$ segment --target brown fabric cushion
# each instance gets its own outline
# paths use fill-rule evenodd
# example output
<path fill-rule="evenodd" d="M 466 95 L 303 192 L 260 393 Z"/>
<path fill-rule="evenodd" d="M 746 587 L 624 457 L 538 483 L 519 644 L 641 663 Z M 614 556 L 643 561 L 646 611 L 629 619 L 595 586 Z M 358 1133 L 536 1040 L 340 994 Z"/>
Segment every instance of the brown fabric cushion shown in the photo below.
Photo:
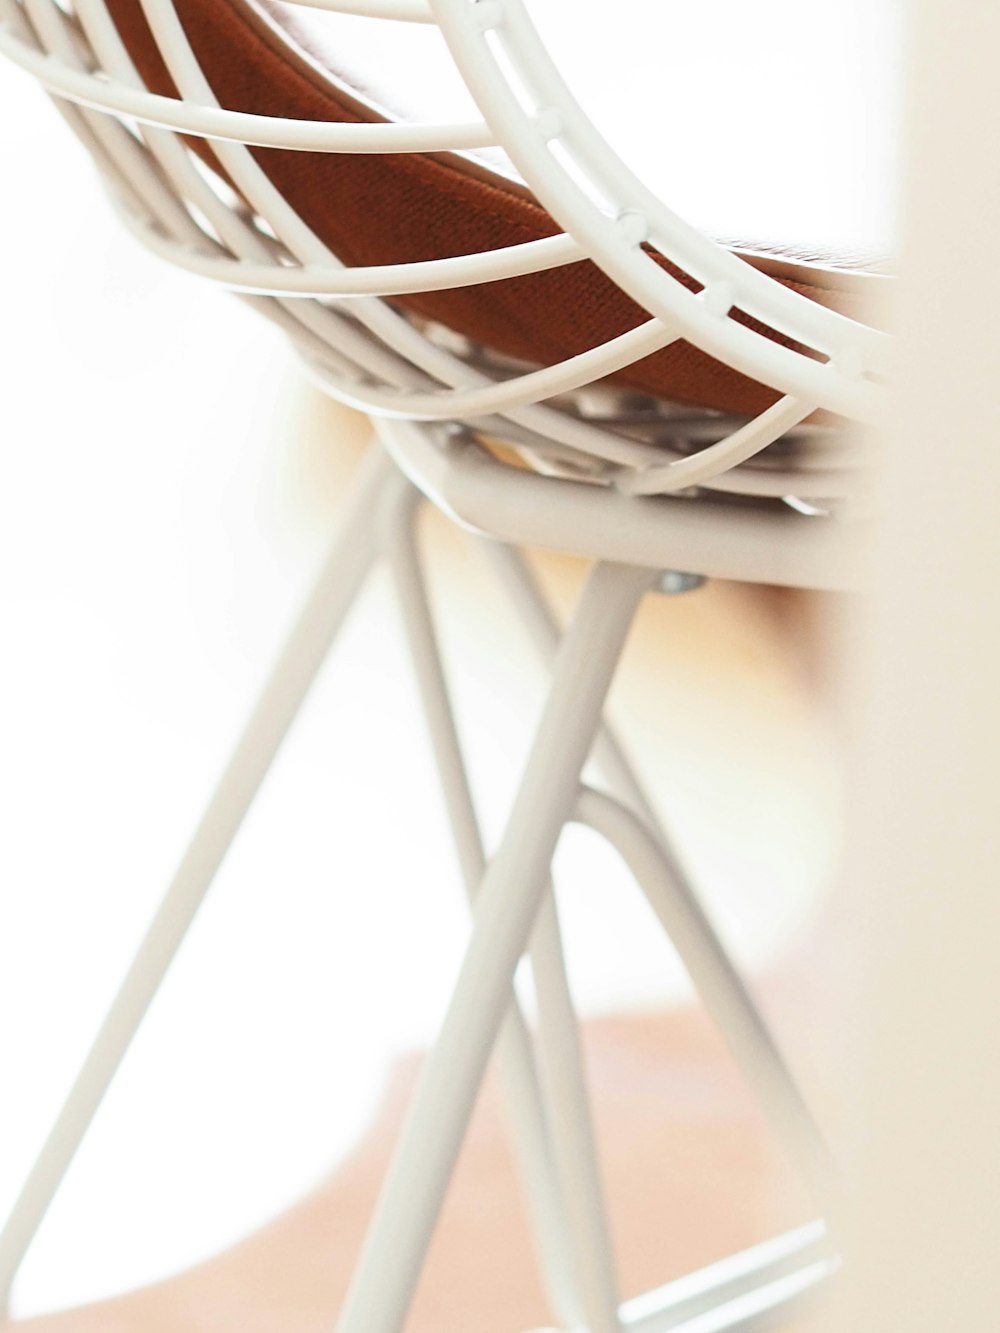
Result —
<path fill-rule="evenodd" d="M 337 155 L 254 148 L 254 155 L 273 183 L 302 218 L 345 264 L 364 265 L 426 260 L 494 249 L 551 235 L 559 230 L 544 209 L 518 186 L 455 155 Z M 397 298 L 399 307 L 442 323 L 505 354 L 542 364 L 560 361 L 622 334 L 648 316 L 592 263 L 583 261 L 552 271 L 461 289 Z M 304 55 L 251 0 L 177 0 L 176 9 L 220 103 L 228 109 L 302 119 L 353 122 L 379 117 Z M 777 394 L 683 342 L 640 360 L 615 378 L 634 388 L 686 403 L 741 413 L 758 413 L 775 400 Z M 144 80 L 154 92 L 177 95 L 137 0 L 106 0 L 109 9 Z M 860 314 L 861 299 L 850 282 L 840 291 L 827 274 L 776 256 L 753 261 L 765 269 L 771 263 L 783 284 L 847 314 Z M 211 160 L 211 148 L 197 143 L 198 151 Z"/>

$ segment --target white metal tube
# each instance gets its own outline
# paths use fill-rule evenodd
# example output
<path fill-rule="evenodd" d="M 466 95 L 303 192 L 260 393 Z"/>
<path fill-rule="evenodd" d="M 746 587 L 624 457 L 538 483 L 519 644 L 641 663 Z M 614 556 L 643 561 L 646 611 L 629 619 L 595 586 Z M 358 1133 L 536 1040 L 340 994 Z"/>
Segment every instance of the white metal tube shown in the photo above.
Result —
<path fill-rule="evenodd" d="M 771 1333 L 787 1328 L 792 1312 L 805 1302 L 822 1282 L 829 1277 L 835 1266 L 832 1260 L 822 1259 L 736 1296 L 701 1313 L 680 1321 L 670 1318 L 663 1321 L 645 1321 L 636 1327 L 625 1326 L 624 1333 Z"/>
<path fill-rule="evenodd" d="M 148 224 L 169 228 L 181 243 L 194 244 L 201 240 L 199 229 L 167 182 L 161 176 L 141 144 L 115 119 L 56 98 L 56 105 L 93 155 L 100 171 L 114 182 L 120 207 L 128 206 L 138 211 L 138 216 L 148 216 Z M 71 26 L 67 15 L 49 0 L 27 0 L 18 18 L 25 27 L 24 41 L 39 44 L 39 50 L 49 49 L 69 66 L 84 71 L 84 56 L 77 31 Z M 29 37 L 25 20 L 30 20 L 31 32 Z"/>
<path fill-rule="evenodd" d="M 429 1056 L 339 1322 L 338 1333 L 395 1333 L 402 1325 L 493 1043 L 503 1016 L 517 961 L 527 942 L 544 891 L 557 839 L 576 799 L 576 787 L 626 635 L 651 574 L 635 567 L 603 564 L 594 568 L 558 654 L 549 695 L 501 846 L 487 870 L 477 904 L 472 935 L 439 1038 Z"/>
<path fill-rule="evenodd" d="M 559 224 L 583 243 L 594 262 L 650 313 L 681 324 L 689 341 L 734 368 L 792 394 L 863 419 L 875 417 L 882 407 L 882 392 L 860 373 L 866 368 L 885 372 L 888 358 L 887 337 L 802 296 L 752 267 L 684 222 L 647 189 L 602 138 L 579 105 L 544 46 L 521 0 L 471 4 L 463 0 L 428 0 L 465 82 L 523 177 Z M 816 360 L 728 317 L 733 306 L 831 359 Z M 697 296 L 656 262 L 646 245 L 647 241 L 705 287 Z M 561 148 L 562 158 L 552 153 L 553 142 Z"/>
<path fill-rule="evenodd" d="M 708 969 L 703 972 L 705 990 L 727 988 L 733 1007 L 743 1010 L 747 1050 L 760 1038 L 751 1035 L 764 1033 L 772 1051 L 763 1053 L 766 1060 L 778 1062 L 771 1079 L 785 1090 L 779 1094 L 785 1100 L 792 1097 L 796 1136 L 810 1142 L 808 1160 L 811 1164 L 819 1156 L 822 1184 L 828 1180 L 828 1163 L 810 1118 L 750 994 L 730 964 L 722 944 L 704 912 L 680 858 L 612 730 L 604 722 L 595 739 L 594 756 L 612 787 L 646 826 L 648 846 L 657 845 L 664 883 L 669 876 L 669 892 L 677 899 L 674 916 L 682 909 L 689 913 L 689 927 L 699 938 L 714 979 L 710 983 Z M 556 623 L 522 557 L 516 549 L 488 539 L 480 539 L 479 545 L 504 584 L 545 661 L 549 659 L 558 639 Z M 622 809 L 617 801 L 586 790 L 581 798 L 581 811 L 593 816 L 598 802 L 608 802 L 602 832 L 607 836 L 616 816 L 609 812 Z M 629 859 L 620 840 L 611 839 L 638 877 L 638 859 Z M 696 955 L 690 944 L 683 947 L 670 935 L 686 963 Z M 669 913 L 661 906 L 657 913 L 664 922 Z M 649 893 L 648 876 L 642 883 Z"/>
<path fill-rule="evenodd" d="M 174 134 L 146 126 L 142 139 L 146 150 L 111 117 L 85 112 L 64 101 L 56 104 L 78 116 L 90 116 L 95 125 L 116 128 L 135 153 L 150 158 L 162 170 L 167 192 L 181 216 L 179 227 L 160 218 L 161 230 L 195 249 L 216 250 L 214 237 L 207 237 L 195 217 L 204 218 L 226 248 L 241 258 L 273 263 L 273 245 L 259 234 L 245 217 L 221 198 L 195 164 L 191 153 Z M 381 362 L 395 362 L 390 353 L 380 352 L 370 340 L 352 338 L 341 317 L 315 302 L 289 301 L 282 304 L 261 300 L 256 307 L 284 328 L 299 345 L 307 342 L 314 354 L 337 356 L 328 346 L 331 341 L 346 345 L 354 352 L 363 342 L 370 351 L 365 367 L 381 369 Z M 75 0 L 75 16 L 102 70 L 131 86 L 144 86 L 103 0 Z M 109 184 L 114 194 L 127 187 L 130 195 L 137 193 L 132 159 L 116 150 L 113 167 L 108 166 Z M 122 206 L 127 212 L 142 214 L 142 205 L 126 202 Z M 336 330 L 335 340 L 329 337 L 331 324 Z M 193 206 L 193 215 L 179 205 Z"/>
<path fill-rule="evenodd" d="M 676 330 L 668 330 L 659 320 L 651 320 L 599 346 L 549 366 L 475 389 L 443 390 L 421 394 L 366 389 L 361 386 L 345 386 L 339 395 L 349 405 L 366 412 L 397 416 L 412 420 L 468 420 L 525 406 L 577 389 L 620 370 L 676 341 L 680 336 Z"/>
<path fill-rule="evenodd" d="M 230 141 L 252 146 L 281 148 L 293 151 L 380 154 L 456 151 L 495 146 L 495 137 L 484 123 L 414 124 L 391 122 L 331 122 L 277 117 L 234 111 L 156 94 L 72 68 L 58 58 L 32 48 L 17 37 L 6 23 L 0 23 L 0 51 L 56 95 L 98 111 L 130 117 L 139 123 L 210 140 Z"/>
<path fill-rule="evenodd" d="M 15 1274 L 142 1020 L 315 677 L 377 553 L 375 513 L 409 486 L 377 446 L 366 458 L 347 513 L 313 587 L 169 887 L 0 1234 L 0 1309 L 4 1308 Z"/>
<path fill-rule="evenodd" d="M 418 423 L 381 419 L 376 424 L 379 436 L 422 491 L 464 526 L 518 545 L 543 547 L 600 559 L 611 553 L 622 563 L 648 565 L 659 570 L 674 569 L 737 580 L 801 587 L 846 589 L 858 586 L 865 566 L 865 553 L 872 534 L 872 524 L 806 517 L 789 509 L 750 509 L 706 498 L 630 497 L 592 484 L 546 477 L 507 465 L 465 439 L 444 440 Z"/>
<path fill-rule="evenodd" d="M 839 1195 L 835 1169 L 826 1146 L 769 1029 L 692 890 L 653 831 L 636 814 L 606 794 L 582 788 L 574 816 L 602 835 L 617 849 L 642 890 L 686 968 L 703 1006 L 729 1047 L 794 1165 L 798 1168 L 816 1205 L 825 1212 Z"/>
<path fill-rule="evenodd" d="M 595 739 L 594 756 L 610 784 L 632 807 L 658 840 L 663 865 L 669 867 L 672 890 L 691 905 L 698 901 L 672 844 L 613 732 L 605 721 Z M 558 642 L 558 629 L 553 616 L 521 553 L 516 548 L 488 539 L 479 539 L 479 544 L 488 561 L 502 581 L 509 597 L 518 611 L 543 661 L 549 662 Z M 687 1296 L 689 1287 L 671 1291 L 673 1318 L 687 1317 L 702 1312 L 721 1299 L 717 1290 L 701 1291 L 701 1304 Z M 753 1263 L 776 1262 L 778 1256 L 787 1259 L 787 1253 L 776 1242 L 752 1255 Z M 655 1317 L 647 1315 L 634 1325 L 648 1333 L 654 1328 L 666 1328 L 662 1305 Z M 737 1273 L 746 1272 L 746 1265 L 731 1264 L 712 1275 L 713 1281 L 735 1281 Z M 821 1226 L 812 1226 L 797 1237 L 814 1245 L 819 1243 L 823 1234 Z M 621 1310 L 622 1322 L 630 1326 L 640 1319 L 639 1306 Z M 714 933 L 704 913 L 698 907 L 695 920 L 699 930 Z M 754 1009 L 752 1000 L 741 984 L 739 1002 Z M 683 1312 L 675 1308 L 682 1291 L 686 1294 Z M 716 941 L 715 950 L 721 953 L 723 947 Z M 759 1282 L 761 1276 L 754 1271 L 754 1280 Z"/>
<path fill-rule="evenodd" d="M 623 1324 L 642 1333 L 669 1327 L 667 1315 L 674 1321 L 702 1313 L 724 1300 L 742 1294 L 742 1287 L 777 1275 L 772 1266 L 794 1260 L 801 1264 L 800 1249 L 808 1245 L 810 1253 L 824 1242 L 823 1227 L 817 1223 L 787 1238 L 757 1248 L 752 1252 L 714 1267 L 711 1271 L 665 1289 L 657 1299 L 623 1305 L 620 1315 Z M 558 626 L 521 553 L 516 548 L 488 539 L 477 541 L 523 621 L 543 662 L 548 663 L 558 643 Z M 676 854 L 615 735 L 605 721 L 595 738 L 594 757 L 612 786 L 654 830 L 675 882 L 684 882 L 684 895 L 694 898 Z M 571 1216 L 583 1210 L 567 1195 Z M 576 1041 L 574 1033 L 564 1034 L 565 1043 Z M 540 1015 L 546 1010 L 539 998 Z M 767 1274 L 758 1271 L 766 1263 Z M 563 1058 L 557 1047 L 556 1058 Z"/>
<path fill-rule="evenodd" d="M 287 331 L 300 348 L 306 342 L 313 354 L 335 359 L 342 353 L 367 374 L 408 385 L 413 383 L 414 371 L 351 320 L 316 301 L 288 299 L 281 303 L 259 302 L 257 307 Z M 191 153 L 175 135 L 147 126 L 143 139 L 178 196 L 204 216 L 227 248 L 239 259 L 273 263 L 273 249 L 245 218 L 217 195 L 194 163 Z M 76 15 L 103 69 L 113 76 L 135 86 L 142 86 L 140 77 L 102 0 L 75 0 Z M 205 245 L 205 238 L 190 217 L 194 248 Z M 126 183 L 131 176 L 130 162 L 120 162 L 119 178 Z M 165 228 L 176 239 L 185 239 L 186 226 Z M 341 267 L 327 251 L 326 269 Z M 109 125 L 116 123 L 106 116 L 93 116 L 94 121 Z M 59 105 L 77 115 L 85 114 L 64 101 Z M 122 135 L 140 153 L 137 143 L 122 129 Z M 385 307 L 378 307 L 387 316 L 394 314 Z"/>
<path fill-rule="evenodd" d="M 506 410 L 504 418 L 531 434 L 544 447 L 557 443 L 586 458 L 629 466 L 662 462 L 661 451 L 656 447 L 618 435 L 560 410 L 541 405 Z M 429 341 L 387 306 L 372 302 L 373 309 L 367 308 L 362 311 L 363 321 L 420 369 L 451 386 L 485 386 L 493 380 Z M 307 361 L 306 367 L 321 388 L 335 398 L 339 398 L 340 384 L 331 380 L 322 364 Z M 372 317 L 376 313 L 391 320 L 387 327 Z M 506 423 L 500 422 L 500 435 L 504 433 Z"/>
<path fill-rule="evenodd" d="M 488 538 L 477 537 L 477 544 L 505 591 L 520 618 L 542 664 L 548 668 L 557 650 L 560 634 L 559 626 L 522 552 L 514 546 Z M 604 719 L 595 739 L 593 756 L 613 791 L 643 816 L 665 843 L 667 838 L 649 799 L 642 787 L 610 724 Z"/>
<path fill-rule="evenodd" d="M 538 1004 L 538 1036 L 542 1082 L 551 1114 L 552 1138 L 572 1244 L 587 1333 L 620 1333 L 618 1284 L 613 1247 L 577 1021 L 566 974 L 556 902 L 551 887 L 542 900 L 529 951 Z"/>
<path fill-rule="evenodd" d="M 701 484 L 758 454 L 798 425 L 816 409 L 816 403 L 786 397 L 780 400 L 747 424 L 689 457 L 681 458 L 661 466 L 646 468 L 623 476 L 618 486 L 625 494 L 642 495 L 668 494 L 689 486 Z"/>
<path fill-rule="evenodd" d="M 584 256 L 576 242 L 563 234 L 487 251 L 432 260 L 343 268 L 321 265 L 283 266 L 278 263 L 258 263 L 218 256 L 207 249 L 198 252 L 146 226 L 142 221 L 122 212 L 122 221 L 144 246 L 177 267 L 235 291 L 277 296 L 324 297 L 390 296 L 443 290 L 507 279 L 556 268 L 579 260 Z M 645 354 L 638 350 L 629 359 Z"/>
<path fill-rule="evenodd" d="M 285 0 L 297 6 L 364 17 L 377 18 L 416 23 L 433 23 L 434 19 L 430 9 L 420 0 Z"/>
<path fill-rule="evenodd" d="M 833 1268 L 836 1262 L 832 1255 L 825 1228 L 821 1222 L 813 1222 L 755 1245 L 625 1302 L 620 1309 L 621 1322 L 628 1333 L 662 1333 L 696 1317 L 710 1313 L 740 1297 L 750 1295 L 777 1280 L 807 1270 L 814 1271 L 818 1263 L 825 1262 Z"/>
<path fill-rule="evenodd" d="M 529 1032 L 512 990 L 509 1008 L 498 1037 L 497 1058 L 511 1138 L 538 1251 L 542 1278 L 553 1313 L 569 1328 L 581 1323 L 583 1308 L 577 1294 L 566 1238 L 568 1220 L 555 1171 L 550 1131 L 546 1121 Z M 486 863 L 479 825 L 468 780 L 413 527 L 414 513 L 388 536 L 388 551 L 402 618 L 464 884 L 472 906 L 478 895 Z M 413 497 L 424 498 L 414 487 Z"/>

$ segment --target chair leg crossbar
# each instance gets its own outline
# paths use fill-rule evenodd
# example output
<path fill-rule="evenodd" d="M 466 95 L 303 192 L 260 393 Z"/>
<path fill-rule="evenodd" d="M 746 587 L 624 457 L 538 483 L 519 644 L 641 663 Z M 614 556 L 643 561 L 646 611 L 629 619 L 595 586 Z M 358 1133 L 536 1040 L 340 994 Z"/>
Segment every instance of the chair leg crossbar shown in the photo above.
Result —
<path fill-rule="evenodd" d="M 772 1328 L 837 1265 L 822 1222 L 812 1223 L 632 1300 L 620 1301 L 575 1013 L 567 979 L 550 866 L 561 832 L 569 822 L 584 822 L 615 846 L 677 950 L 697 991 L 821 1209 L 834 1188 L 826 1150 L 774 1041 L 704 912 L 604 716 L 606 696 L 637 608 L 662 571 L 600 562 L 592 567 L 570 624 L 562 636 L 518 551 L 480 538 L 483 549 L 552 675 L 548 695 L 504 834 L 492 858 L 486 858 L 440 653 L 414 525 L 423 496 L 382 451 L 374 447 L 365 463 L 332 549 L 148 932 L 0 1235 L 0 1296 L 3 1300 L 96 1111 L 357 594 L 378 559 L 390 567 L 473 921 L 468 946 L 438 1038 L 428 1056 L 336 1328 L 337 1333 L 400 1333 L 479 1088 L 495 1045 L 509 1125 L 551 1315 L 561 1329 L 605 1333 L 703 1333 Z M 533 1037 L 513 991 L 514 971 L 523 955 L 529 958 L 538 1002 L 537 1034 Z M 610 793 L 582 785 L 582 771 L 593 754 Z"/>

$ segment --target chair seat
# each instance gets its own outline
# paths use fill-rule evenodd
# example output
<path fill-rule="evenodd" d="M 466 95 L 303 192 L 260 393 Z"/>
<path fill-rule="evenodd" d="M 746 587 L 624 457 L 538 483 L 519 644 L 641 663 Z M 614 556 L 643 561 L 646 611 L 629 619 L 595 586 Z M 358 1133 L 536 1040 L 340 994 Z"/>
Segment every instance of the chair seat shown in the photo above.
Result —
<path fill-rule="evenodd" d="M 849 315 L 862 314 L 870 274 L 883 272 L 891 228 L 889 216 L 895 0 L 793 0 L 763 0 L 750 18 L 733 0 L 702 0 L 698 6 L 618 0 L 575 24 L 565 22 L 568 0 L 534 0 L 532 11 L 582 103 L 614 146 L 673 209 L 791 288 Z M 263 0 L 177 0 L 177 10 L 221 105 L 239 111 L 342 122 L 387 119 L 467 120 L 477 114 L 435 28 L 362 19 Z M 341 155 L 253 149 L 256 158 L 290 204 L 341 260 L 354 266 L 445 258 L 541 238 L 559 230 L 501 154 Z M 645 313 L 588 261 L 502 282 L 395 299 L 408 312 L 446 325 L 501 353 L 534 363 L 559 361 L 615 337 L 645 319 Z M 639 361 L 615 378 L 637 390 L 699 406 L 751 415 L 773 403 L 776 394 L 683 342 Z M 107 0 L 139 71 L 153 91 L 175 93 L 136 0 Z M 866 55 L 850 59 L 860 23 L 865 22 Z"/>

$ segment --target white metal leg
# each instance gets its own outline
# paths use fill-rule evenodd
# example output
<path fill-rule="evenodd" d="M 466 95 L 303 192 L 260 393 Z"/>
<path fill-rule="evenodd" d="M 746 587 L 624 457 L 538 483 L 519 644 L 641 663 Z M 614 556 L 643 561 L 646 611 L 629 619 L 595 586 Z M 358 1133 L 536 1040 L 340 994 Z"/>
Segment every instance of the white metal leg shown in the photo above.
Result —
<path fill-rule="evenodd" d="M 640 879 L 668 933 L 690 970 L 710 1013 L 719 1024 L 807 1182 L 818 1205 L 829 1204 L 833 1174 L 827 1151 L 758 1009 L 729 960 L 663 827 L 612 730 L 605 722 L 595 738 L 594 756 L 618 801 L 584 790 L 577 815 L 610 839 Z M 749 1267 L 731 1259 L 655 1293 L 639 1302 L 630 1302 L 619 1311 L 623 1327 L 630 1328 L 637 1318 L 644 1333 L 651 1333 L 730 1304 L 729 1316 L 746 1319 L 749 1300 L 758 1321 L 790 1301 L 801 1285 L 805 1292 L 834 1265 L 829 1252 L 817 1254 L 797 1272 L 759 1274 L 754 1267 L 760 1257 L 770 1257 L 783 1238 L 751 1251 L 755 1263 Z M 545 664 L 550 661 L 559 641 L 558 625 L 520 550 L 505 544 L 479 537 L 478 542 Z M 716 1290 L 716 1284 L 736 1271 L 750 1276 L 743 1289 Z M 632 824 L 645 823 L 644 851 L 628 850 Z M 759 1311 L 756 1302 L 764 1285 L 769 1293 Z M 690 1283 L 696 1283 L 701 1297 L 692 1304 Z M 629 818 L 617 801 L 629 806 L 638 818 Z M 657 861 L 656 874 L 650 875 L 650 861 Z"/>
<path fill-rule="evenodd" d="M 554 1167 L 552 1147 L 528 1029 L 512 991 L 510 1006 L 497 1041 L 497 1059 L 513 1146 L 534 1232 L 542 1277 L 552 1312 L 569 1328 L 579 1325 L 584 1315 L 567 1248 L 567 1217 Z M 388 548 L 401 611 L 460 866 L 471 904 L 476 901 L 486 864 L 481 835 L 449 695 L 413 525 L 416 513 L 396 528 Z M 424 499 L 414 487 L 413 497 Z"/>
<path fill-rule="evenodd" d="M 634 812 L 607 795 L 583 787 L 579 796 L 574 817 L 600 833 L 619 851 L 645 895 L 682 960 L 706 1010 L 726 1042 L 810 1190 L 815 1203 L 825 1211 L 836 1194 L 835 1175 L 827 1148 L 770 1032 L 689 885 L 677 872 L 658 836 Z"/>
<path fill-rule="evenodd" d="M 560 631 L 556 619 L 522 553 L 516 547 L 480 536 L 477 543 L 524 626 L 528 637 L 543 665 L 548 666 L 558 646 Z M 595 739 L 593 755 L 606 781 L 616 795 L 637 810 L 658 833 L 664 844 L 668 846 L 670 841 L 611 726 L 605 721 Z"/>
<path fill-rule="evenodd" d="M 704 996 L 725 994 L 733 1016 L 738 1009 L 743 1018 L 728 1017 L 725 1028 L 732 1029 L 731 1044 L 741 1050 L 744 1067 L 764 1065 L 770 1072 L 770 1093 L 764 1104 L 771 1106 L 778 1129 L 791 1131 L 789 1143 L 819 1206 L 829 1203 L 833 1172 L 828 1152 L 755 1002 L 737 972 L 703 909 L 690 879 L 670 839 L 611 728 L 605 722 L 595 739 L 594 756 L 614 793 L 615 801 L 584 789 L 578 814 L 612 841 L 634 871 L 642 866 L 646 895 L 655 894 L 654 909 L 687 964 L 697 966 Z M 558 627 L 521 553 L 501 543 L 480 539 L 481 546 L 519 613 L 543 660 L 549 661 L 558 641 Z M 640 819 L 647 829 L 641 840 L 632 831 Z M 620 804 L 630 807 L 639 819 L 628 819 Z M 649 868 L 655 855 L 657 870 L 650 878 Z M 692 940 L 681 951 L 681 941 Z"/>
<path fill-rule="evenodd" d="M 611 1242 L 603 1200 L 575 1016 L 566 980 L 555 901 L 548 892 L 532 937 L 531 957 L 538 997 L 540 1039 L 545 1085 L 552 1114 L 551 1134 L 545 1124 L 527 1030 L 512 997 L 512 1009 L 501 1030 L 498 1049 L 502 1077 L 518 1105 L 515 1112 L 521 1131 L 516 1148 L 529 1172 L 529 1197 L 533 1198 L 540 1252 L 554 1312 L 569 1328 L 584 1324 L 595 1333 L 618 1333 L 618 1297 Z M 410 525 L 399 525 L 392 549 L 392 560 L 428 722 L 470 896 L 475 899 L 484 868 L 482 843 L 421 573 L 419 555 Z M 531 1135 L 525 1160 L 524 1129 Z M 572 1242 L 572 1258 L 566 1252 L 567 1236 Z"/>
<path fill-rule="evenodd" d="M 312 590 L 156 914 L 17 1199 L 0 1238 L 0 1311 L 4 1311 L 15 1274 L 144 1016 L 315 677 L 376 555 L 377 511 L 410 486 L 377 446 L 367 456 L 346 516 Z"/>
<path fill-rule="evenodd" d="M 672 1329 L 689 1333 L 769 1327 L 834 1268 L 821 1227 L 809 1231 L 810 1246 L 792 1245 L 791 1258 L 783 1249 L 786 1237 L 754 1249 L 752 1262 L 736 1256 L 637 1301 L 618 1307 L 605 1218 L 580 1061 L 575 1019 L 566 986 L 555 904 L 544 894 L 532 941 L 540 1003 L 540 1023 L 547 1093 L 554 1113 L 549 1142 L 560 1169 L 560 1182 L 586 1328 L 658 1333 Z M 643 885 L 674 940 L 721 1027 L 787 1139 L 789 1129 L 814 1192 L 827 1196 L 828 1172 L 825 1151 L 759 1013 L 728 960 L 670 850 L 651 828 L 655 817 L 624 755 L 606 728 L 598 740 L 603 766 L 639 814 L 633 814 L 610 799 L 584 790 L 577 815 L 609 837 Z M 519 584 L 518 600 L 540 648 L 548 653 L 557 641 L 557 631 L 517 552 L 500 549 L 509 588 L 512 579 Z M 433 719 L 435 732 L 446 736 L 471 828 L 475 821 L 442 674 Z M 396 568 L 413 571 L 417 565 L 412 551 Z M 633 833 L 642 829 L 648 846 L 638 851 Z M 649 849 L 655 849 L 655 872 L 649 868 Z"/>
<path fill-rule="evenodd" d="M 530 957 L 538 1004 L 538 1033 L 543 1081 L 551 1114 L 552 1140 L 565 1205 L 577 1280 L 588 1333 L 620 1333 L 618 1282 L 577 1020 L 567 980 L 556 901 L 550 886 L 544 897 L 530 944 Z"/>
<path fill-rule="evenodd" d="M 608 688 L 637 605 L 652 578 L 647 570 L 601 563 L 593 569 L 556 659 L 551 690 L 502 842 L 485 875 L 477 903 L 472 936 L 438 1041 L 428 1059 L 339 1323 L 339 1333 L 397 1333 L 402 1323 L 491 1049 L 504 1014 L 517 961 L 525 947 L 546 885 L 549 865 L 561 831 L 573 807 L 579 775 L 593 739 Z"/>

